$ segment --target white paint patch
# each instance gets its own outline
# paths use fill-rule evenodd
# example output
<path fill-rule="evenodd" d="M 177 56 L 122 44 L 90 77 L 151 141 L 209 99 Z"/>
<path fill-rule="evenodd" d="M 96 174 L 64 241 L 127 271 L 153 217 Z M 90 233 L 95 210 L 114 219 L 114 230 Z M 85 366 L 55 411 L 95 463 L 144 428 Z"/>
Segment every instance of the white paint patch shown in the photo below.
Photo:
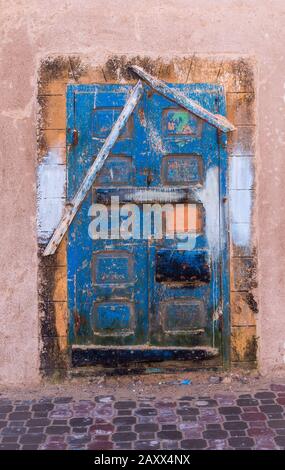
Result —
<path fill-rule="evenodd" d="M 196 190 L 197 196 L 201 201 L 205 209 L 206 215 L 206 235 L 208 242 L 209 248 L 211 252 L 213 259 L 217 259 L 219 255 L 220 244 L 219 221 L 219 172 L 218 167 L 211 167 L 207 172 L 206 177 L 205 184 L 202 189 Z"/>
<path fill-rule="evenodd" d="M 254 181 L 253 173 L 253 158 L 246 156 L 240 156 L 238 157 L 233 157 L 229 159 L 229 185 L 230 189 L 242 189 L 240 190 L 248 189 L 252 189 Z"/>
<path fill-rule="evenodd" d="M 230 159 L 229 174 L 230 196 L 229 200 L 230 208 L 230 217 L 232 242 L 236 246 L 246 248 L 250 247 L 251 237 L 251 225 L 252 203 L 252 191 L 254 183 L 254 171 L 253 158 L 242 154 L 246 153 L 240 145 L 235 153 L 240 156 L 235 156 Z"/>
<path fill-rule="evenodd" d="M 45 241 L 49 239 L 60 220 L 63 213 L 65 203 L 66 181 L 66 165 L 56 163 L 60 161 L 60 149 L 51 149 L 38 167 L 37 177 L 38 185 L 37 211 L 38 215 L 38 236 L 41 241 Z"/>
<path fill-rule="evenodd" d="M 239 247 L 246 248 L 250 246 L 250 224 L 246 223 L 232 223 L 231 226 L 232 242 L 233 240 L 234 245 Z"/>
<path fill-rule="evenodd" d="M 252 190 L 230 190 L 230 219 L 231 223 L 236 224 L 249 224 L 251 220 L 252 195 Z"/>
<path fill-rule="evenodd" d="M 149 132 L 149 136 L 150 144 L 154 151 L 161 154 L 165 153 L 163 142 L 159 133 L 152 124 L 151 122 L 148 122 L 147 125 Z"/>
<path fill-rule="evenodd" d="M 159 202 L 177 202 L 183 200 L 185 196 L 184 192 L 172 190 L 171 189 L 167 190 L 153 189 L 149 190 L 145 190 L 136 190 L 131 192 L 124 197 L 130 201 L 141 202 L 153 202 L 151 201 Z"/>

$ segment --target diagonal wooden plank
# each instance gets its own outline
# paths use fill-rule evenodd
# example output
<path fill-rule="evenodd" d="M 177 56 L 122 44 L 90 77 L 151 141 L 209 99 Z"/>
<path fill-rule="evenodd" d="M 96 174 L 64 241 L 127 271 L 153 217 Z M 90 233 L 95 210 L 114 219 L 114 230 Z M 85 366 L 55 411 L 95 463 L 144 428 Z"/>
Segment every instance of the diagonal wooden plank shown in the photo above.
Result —
<path fill-rule="evenodd" d="M 140 67 L 133 65 L 128 67 L 139 76 L 143 80 L 160 94 L 164 96 L 170 100 L 175 102 L 200 118 L 207 121 L 207 122 L 223 132 L 227 132 L 235 130 L 235 126 L 225 117 L 217 114 L 212 113 L 200 105 L 195 101 L 187 97 L 176 89 L 175 88 L 171 88 L 164 82 L 152 76 L 146 72 Z"/>
<path fill-rule="evenodd" d="M 43 256 L 53 255 L 57 248 L 78 210 L 81 204 L 92 185 L 98 172 L 100 171 L 119 135 L 140 99 L 143 93 L 143 86 L 141 81 L 139 80 L 133 89 L 124 107 L 117 120 L 114 124 L 112 129 L 105 141 L 96 158 L 88 171 L 77 192 L 73 199 L 67 206 L 64 214 L 44 251 Z"/>

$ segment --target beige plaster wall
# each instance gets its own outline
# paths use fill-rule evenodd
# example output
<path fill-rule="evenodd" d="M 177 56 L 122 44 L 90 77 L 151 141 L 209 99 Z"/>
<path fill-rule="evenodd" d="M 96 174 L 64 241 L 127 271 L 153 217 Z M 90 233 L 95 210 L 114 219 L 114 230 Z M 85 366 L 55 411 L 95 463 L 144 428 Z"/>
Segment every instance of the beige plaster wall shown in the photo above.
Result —
<path fill-rule="evenodd" d="M 1 184 L 0 220 L 1 226 L 0 269 L 0 382 L 5 383 L 26 383 L 39 380 L 38 365 L 39 343 L 37 297 L 36 213 L 36 113 L 37 73 L 41 58 L 49 54 L 86 54 L 101 63 L 113 54 L 138 54 L 170 58 L 175 55 L 206 54 L 233 54 L 255 56 L 258 66 L 257 159 L 257 199 L 255 221 L 257 227 L 259 300 L 258 328 L 260 369 L 265 373 L 285 367 L 285 320 L 283 287 L 285 283 L 285 231 L 284 192 L 285 158 L 284 154 L 285 106 L 284 26 L 285 5 L 283 0 L 104 0 L 69 0 L 60 2 L 53 0 L 21 0 L 10 2 L 1 0 L 0 9 L 1 24 L 0 101 L 1 137 L 0 141 L 1 163 Z"/>

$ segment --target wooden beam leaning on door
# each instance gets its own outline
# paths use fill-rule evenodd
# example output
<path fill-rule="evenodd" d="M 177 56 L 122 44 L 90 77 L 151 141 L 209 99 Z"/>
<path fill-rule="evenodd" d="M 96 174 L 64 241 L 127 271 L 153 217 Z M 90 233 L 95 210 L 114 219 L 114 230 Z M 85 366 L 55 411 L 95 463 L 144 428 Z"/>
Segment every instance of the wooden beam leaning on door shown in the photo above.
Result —
<path fill-rule="evenodd" d="M 65 212 L 44 251 L 43 255 L 46 256 L 54 254 L 63 237 L 76 214 L 78 209 L 92 185 L 96 176 L 101 169 L 111 150 L 118 138 L 121 131 L 125 125 L 133 111 L 143 95 L 143 86 L 141 81 L 139 80 L 132 90 L 123 109 L 98 154 L 88 171 L 77 192 L 72 200 L 66 205 Z"/>
<path fill-rule="evenodd" d="M 187 97 L 176 89 L 170 87 L 164 82 L 156 78 L 144 71 L 141 67 L 135 66 L 129 66 L 129 68 L 157 92 L 173 102 L 175 102 L 184 108 L 215 127 L 223 132 L 235 131 L 235 126 L 225 117 L 218 114 L 215 114 L 209 111 L 190 98 Z"/>

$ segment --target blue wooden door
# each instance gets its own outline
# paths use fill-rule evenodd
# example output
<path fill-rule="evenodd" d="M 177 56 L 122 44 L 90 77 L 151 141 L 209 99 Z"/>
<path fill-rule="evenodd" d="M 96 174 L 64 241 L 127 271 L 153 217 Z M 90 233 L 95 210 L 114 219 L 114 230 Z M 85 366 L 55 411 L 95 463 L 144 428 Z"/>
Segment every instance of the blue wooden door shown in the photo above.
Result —
<path fill-rule="evenodd" d="M 106 161 L 91 190 L 77 213 L 68 233 L 68 299 L 70 319 L 70 343 L 81 345 L 116 346 L 188 347 L 203 346 L 220 347 L 221 327 L 220 315 L 223 306 L 221 262 L 225 257 L 226 241 L 221 214 L 221 200 L 226 195 L 225 162 L 221 162 L 222 148 L 218 133 L 214 127 L 146 87 L 144 95 Z M 126 100 L 131 87 L 126 85 L 79 85 L 68 87 L 68 199 L 72 198 L 117 118 Z M 92 240 L 89 233 L 91 207 L 94 202 L 105 206 L 110 214 L 112 197 L 118 197 L 121 205 L 135 203 L 143 221 L 144 203 L 162 205 L 163 235 L 160 239 L 155 236 L 155 226 L 147 237 L 140 224 L 139 235 L 124 239 L 109 232 L 109 239 Z M 225 109 L 222 87 L 209 85 L 175 85 L 185 94 L 213 112 L 223 114 Z M 168 203 L 172 205 L 177 236 L 167 232 L 167 212 L 163 205 Z M 125 217 L 122 213 L 117 221 L 119 227 Z"/>

